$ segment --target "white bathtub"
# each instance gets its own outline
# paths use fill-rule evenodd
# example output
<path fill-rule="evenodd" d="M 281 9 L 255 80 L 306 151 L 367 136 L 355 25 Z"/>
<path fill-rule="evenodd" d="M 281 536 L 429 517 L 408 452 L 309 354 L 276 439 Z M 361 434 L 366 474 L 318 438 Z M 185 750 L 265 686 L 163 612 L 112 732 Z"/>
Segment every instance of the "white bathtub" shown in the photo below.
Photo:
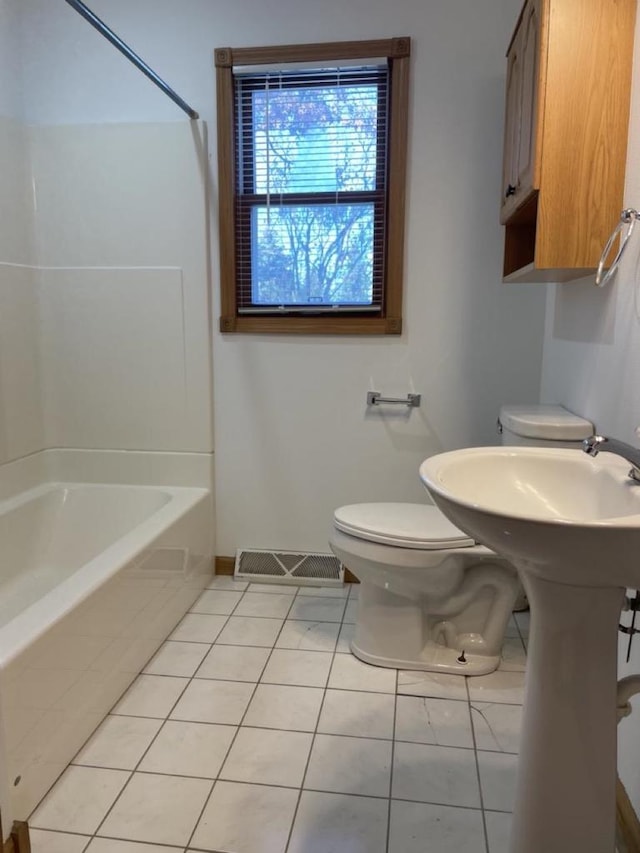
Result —
<path fill-rule="evenodd" d="M 30 812 L 200 593 L 211 573 L 213 511 L 210 491 L 204 488 L 66 483 L 45 483 L 0 502 L 0 726 L 1 791 L 9 792 L 9 806 L 3 803 L 5 828 L 12 819 L 26 819 Z"/>

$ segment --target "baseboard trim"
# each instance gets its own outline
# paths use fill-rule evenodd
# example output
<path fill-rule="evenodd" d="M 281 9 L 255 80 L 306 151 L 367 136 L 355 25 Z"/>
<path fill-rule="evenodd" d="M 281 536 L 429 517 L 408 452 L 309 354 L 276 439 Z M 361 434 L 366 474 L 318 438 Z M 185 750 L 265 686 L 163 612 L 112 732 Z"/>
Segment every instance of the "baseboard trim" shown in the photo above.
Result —
<path fill-rule="evenodd" d="M 216 556 L 214 559 L 214 571 L 215 575 L 233 575 L 235 567 L 235 557 L 223 556 Z M 344 581 L 346 583 L 359 583 L 359 581 L 345 566 Z"/>
<path fill-rule="evenodd" d="M 2 853 L 31 853 L 31 849 L 28 823 L 25 821 L 15 821 L 9 838 L 2 844 Z M 2 830 L 0 825 L 0 840 L 2 837 Z"/>
<path fill-rule="evenodd" d="M 214 562 L 214 573 L 217 575 L 233 575 L 235 567 L 235 557 L 221 556 L 216 556 Z"/>
<path fill-rule="evenodd" d="M 640 853 L 640 821 L 622 783 L 618 776 L 616 790 L 616 828 L 618 853 Z"/>

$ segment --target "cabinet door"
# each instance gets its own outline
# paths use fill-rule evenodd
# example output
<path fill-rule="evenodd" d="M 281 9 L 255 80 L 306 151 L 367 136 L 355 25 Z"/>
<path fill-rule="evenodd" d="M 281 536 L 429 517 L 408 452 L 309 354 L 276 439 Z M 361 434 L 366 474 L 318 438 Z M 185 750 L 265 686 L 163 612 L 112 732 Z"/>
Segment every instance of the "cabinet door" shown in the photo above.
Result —
<path fill-rule="evenodd" d="M 520 126 L 517 161 L 516 197 L 519 203 L 525 200 L 534 188 L 534 177 L 536 142 L 537 112 L 539 65 L 540 15 L 540 0 L 529 0 L 525 7 L 521 24 L 520 54 L 521 66 L 521 93 Z"/>
<path fill-rule="evenodd" d="M 522 67 L 520 49 L 520 29 L 515 35 L 507 56 L 506 103 L 503 160 L 503 172 L 501 206 L 501 219 L 503 223 L 515 207 L 514 198 L 517 191 L 518 177 L 518 161 L 520 142 L 522 75 Z"/>

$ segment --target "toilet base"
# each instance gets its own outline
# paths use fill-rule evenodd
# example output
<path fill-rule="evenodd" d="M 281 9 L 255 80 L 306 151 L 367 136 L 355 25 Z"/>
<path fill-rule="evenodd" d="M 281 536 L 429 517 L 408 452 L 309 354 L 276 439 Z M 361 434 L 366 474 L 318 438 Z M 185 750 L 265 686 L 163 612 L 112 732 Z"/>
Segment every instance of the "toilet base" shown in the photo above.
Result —
<path fill-rule="evenodd" d="M 500 662 L 500 656 L 482 655 L 464 652 L 465 662 L 458 661 L 460 654 L 458 650 L 446 647 L 435 643 L 426 645 L 422 650 L 420 660 L 385 657 L 368 651 L 354 640 L 350 644 L 351 652 L 362 661 L 376 666 L 406 670 L 416 670 L 438 672 L 448 674 L 476 676 L 488 674 L 496 670 Z"/>

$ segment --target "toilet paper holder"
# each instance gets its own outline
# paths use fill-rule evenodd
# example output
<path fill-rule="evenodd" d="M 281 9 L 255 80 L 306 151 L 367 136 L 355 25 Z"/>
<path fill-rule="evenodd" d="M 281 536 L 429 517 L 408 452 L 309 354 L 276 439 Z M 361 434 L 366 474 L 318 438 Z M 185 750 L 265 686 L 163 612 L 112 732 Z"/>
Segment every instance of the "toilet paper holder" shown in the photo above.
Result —
<path fill-rule="evenodd" d="M 369 391 L 367 394 L 367 406 L 374 406 L 383 404 L 398 405 L 404 405 L 408 407 L 420 407 L 421 403 L 421 394 L 409 393 L 405 398 L 391 397 L 384 397 L 379 391 Z"/>

